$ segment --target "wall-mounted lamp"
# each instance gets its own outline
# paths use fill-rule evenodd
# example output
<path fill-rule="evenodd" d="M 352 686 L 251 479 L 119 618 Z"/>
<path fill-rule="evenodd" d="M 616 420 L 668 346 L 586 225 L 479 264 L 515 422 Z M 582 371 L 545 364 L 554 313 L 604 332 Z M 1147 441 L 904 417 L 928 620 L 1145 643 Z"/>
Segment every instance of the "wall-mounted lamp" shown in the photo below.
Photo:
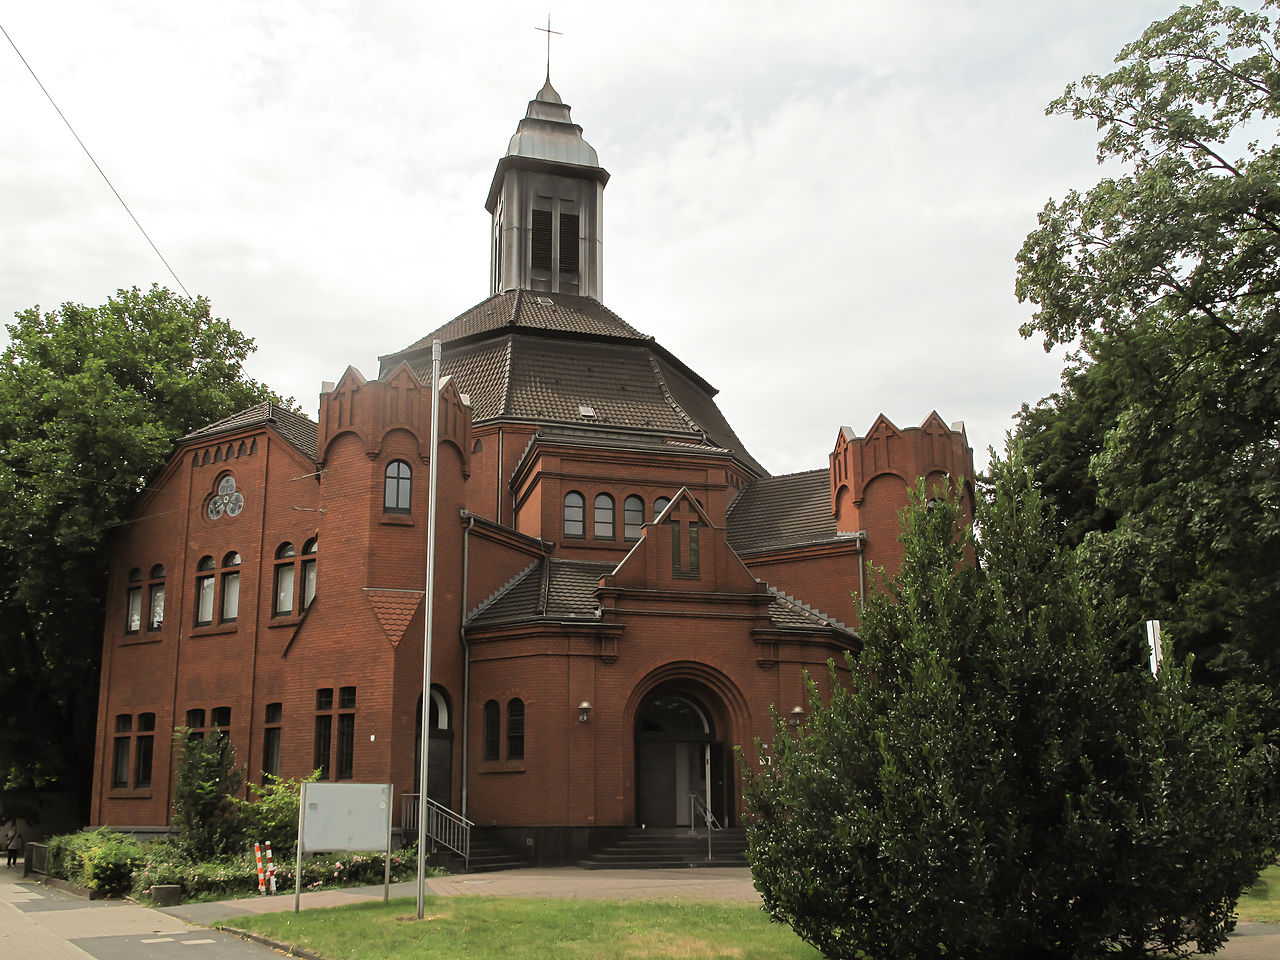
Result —
<path fill-rule="evenodd" d="M 792 708 L 790 712 L 790 724 L 793 726 L 799 726 L 803 720 L 805 713 L 804 708 L 798 705 Z"/>
<path fill-rule="evenodd" d="M 580 723 L 587 723 L 593 705 L 588 701 L 583 700 L 578 707 L 579 714 L 578 719 Z"/>

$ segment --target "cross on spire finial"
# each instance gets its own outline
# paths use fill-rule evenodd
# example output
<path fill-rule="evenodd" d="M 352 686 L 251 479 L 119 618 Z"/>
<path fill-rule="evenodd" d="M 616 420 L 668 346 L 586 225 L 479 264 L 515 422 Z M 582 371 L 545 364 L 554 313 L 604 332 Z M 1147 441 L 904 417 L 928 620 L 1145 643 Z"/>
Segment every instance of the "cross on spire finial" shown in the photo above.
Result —
<path fill-rule="evenodd" d="M 551 21 L 550 14 L 548 14 L 547 23 L 547 28 L 537 27 L 533 29 L 547 34 L 546 74 L 548 84 L 550 79 L 549 72 L 551 41 L 552 34 L 563 36 L 563 32 L 552 30 L 550 26 Z"/>

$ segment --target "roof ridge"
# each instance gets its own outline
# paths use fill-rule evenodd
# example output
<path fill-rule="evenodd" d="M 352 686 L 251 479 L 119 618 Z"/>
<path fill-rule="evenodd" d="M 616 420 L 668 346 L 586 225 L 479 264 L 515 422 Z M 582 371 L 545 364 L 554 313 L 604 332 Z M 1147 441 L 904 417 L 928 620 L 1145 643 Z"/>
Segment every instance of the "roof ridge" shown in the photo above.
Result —
<path fill-rule="evenodd" d="M 820 474 L 830 474 L 830 467 L 819 467 L 808 470 L 794 472 L 785 474 L 773 475 L 766 477 L 756 478 L 762 481 L 773 481 L 784 480 L 803 477 L 808 477 Z"/>
<path fill-rule="evenodd" d="M 550 602 L 550 564 L 543 563 L 541 573 L 541 580 L 539 586 L 539 592 L 538 603 L 535 609 L 535 615 L 540 616 L 545 616 Z"/>
<path fill-rule="evenodd" d="M 802 609 L 806 612 L 829 624 L 845 630 L 851 630 L 846 624 L 798 599 L 794 596 L 783 591 L 762 580 L 757 578 L 757 582 L 762 583 L 771 593 L 789 603 Z"/>
<path fill-rule="evenodd" d="M 503 389 L 501 405 L 499 409 L 500 415 L 506 415 L 510 408 L 511 392 L 512 388 L 511 381 L 512 354 L 514 334 L 508 333 L 505 339 L 505 348 L 503 358 Z"/>
<path fill-rule="evenodd" d="M 505 584 L 495 591 L 464 617 L 464 624 L 471 622 L 482 612 L 507 593 L 518 583 L 523 580 L 541 560 L 534 560 Z"/>
<path fill-rule="evenodd" d="M 676 400 L 669 387 L 654 354 L 650 352 L 647 357 L 665 399 L 672 408 L 692 429 L 702 433 L 704 440 L 706 436 L 705 430 L 699 425 L 692 418 Z"/>

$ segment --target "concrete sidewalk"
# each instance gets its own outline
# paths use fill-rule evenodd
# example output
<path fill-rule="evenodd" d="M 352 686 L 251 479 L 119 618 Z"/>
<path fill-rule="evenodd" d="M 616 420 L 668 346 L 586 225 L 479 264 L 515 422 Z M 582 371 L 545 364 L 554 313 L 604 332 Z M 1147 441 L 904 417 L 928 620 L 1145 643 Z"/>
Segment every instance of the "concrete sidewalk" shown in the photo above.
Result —
<path fill-rule="evenodd" d="M 761 903 L 747 868 L 715 868 L 648 870 L 586 870 L 575 867 L 519 869 L 489 873 L 427 878 L 427 895 L 444 897 L 473 895 L 624 900 L 706 901 Z M 291 888 L 270 896 L 160 908 L 158 912 L 203 925 L 240 916 L 294 910 L 294 895 Z M 301 908 L 330 907 L 382 900 L 384 889 L 382 885 L 307 892 L 301 895 Z M 389 898 L 417 897 L 417 880 L 391 884 Z"/>
<path fill-rule="evenodd" d="M 255 914 L 293 910 L 294 898 L 290 890 L 271 897 L 257 897 L 156 909 L 118 901 L 87 901 L 44 887 L 16 871 L 0 871 L 0 958 L 67 960 L 183 957 L 204 960 L 269 960 L 269 948 L 206 929 L 212 923 Z M 761 902 L 746 868 L 587 871 L 573 866 L 430 878 L 427 882 L 428 895 L 441 897 L 475 895 L 625 900 Z M 1215 956 L 1227 960 L 1275 960 L 1280 957 L 1280 925 L 1242 923 L 1228 945 Z M 307 892 L 301 896 L 301 908 L 334 907 L 383 899 L 382 885 Z M 391 884 L 390 898 L 416 897 L 416 881 Z"/>

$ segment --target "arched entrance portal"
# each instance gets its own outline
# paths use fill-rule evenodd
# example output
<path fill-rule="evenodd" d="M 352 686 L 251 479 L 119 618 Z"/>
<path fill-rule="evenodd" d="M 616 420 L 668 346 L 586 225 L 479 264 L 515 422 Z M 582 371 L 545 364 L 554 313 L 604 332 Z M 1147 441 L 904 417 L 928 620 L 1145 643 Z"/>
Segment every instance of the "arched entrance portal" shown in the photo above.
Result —
<path fill-rule="evenodd" d="M 709 802 L 711 811 L 722 826 L 727 824 L 725 794 L 727 753 L 722 740 L 718 738 L 713 715 L 702 702 L 685 691 L 659 691 L 643 704 L 637 714 L 635 730 L 636 784 L 636 814 L 638 823 L 648 827 L 687 826 L 704 822 L 699 805 Z"/>
<path fill-rule="evenodd" d="M 429 724 L 430 747 L 428 755 L 428 797 L 446 807 L 451 807 L 451 784 L 453 731 L 451 727 L 451 712 L 448 695 L 442 688 L 432 685 Z M 422 699 L 421 694 L 416 702 L 415 721 L 414 791 L 419 793 L 421 776 L 421 739 Z"/>

